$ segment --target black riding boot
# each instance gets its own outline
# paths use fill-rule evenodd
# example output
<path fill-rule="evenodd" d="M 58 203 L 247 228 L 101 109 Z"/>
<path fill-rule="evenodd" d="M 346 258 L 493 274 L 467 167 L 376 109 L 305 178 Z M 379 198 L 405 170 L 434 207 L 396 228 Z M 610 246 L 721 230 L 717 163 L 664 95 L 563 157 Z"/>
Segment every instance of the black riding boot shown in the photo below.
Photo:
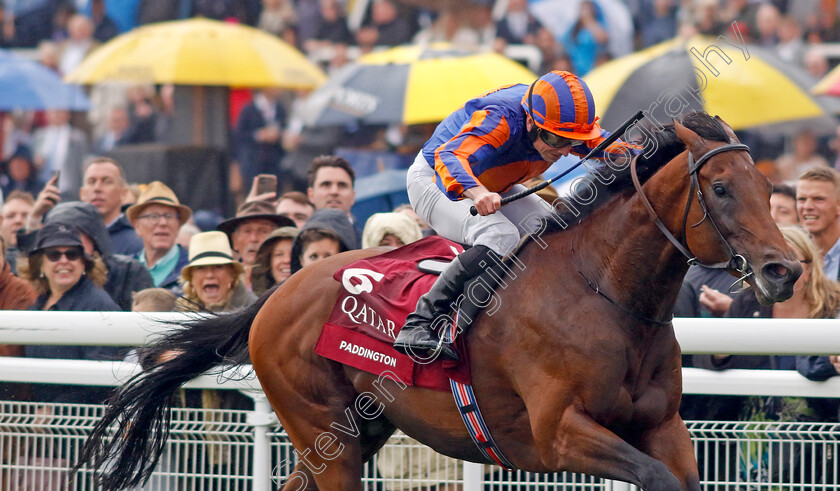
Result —
<path fill-rule="evenodd" d="M 440 349 L 438 359 L 459 360 L 458 355 L 448 343 L 442 343 L 434 328 L 441 327 L 433 323 L 439 316 L 448 316 L 459 295 L 463 292 L 466 282 L 482 273 L 490 266 L 494 264 L 490 259 L 492 254 L 498 261 L 499 255 L 486 246 L 478 245 L 467 250 L 454 259 L 450 265 L 443 271 L 430 290 L 419 299 L 415 311 L 407 316 L 406 323 L 398 334 L 394 343 L 394 348 L 401 353 L 426 357 Z"/>

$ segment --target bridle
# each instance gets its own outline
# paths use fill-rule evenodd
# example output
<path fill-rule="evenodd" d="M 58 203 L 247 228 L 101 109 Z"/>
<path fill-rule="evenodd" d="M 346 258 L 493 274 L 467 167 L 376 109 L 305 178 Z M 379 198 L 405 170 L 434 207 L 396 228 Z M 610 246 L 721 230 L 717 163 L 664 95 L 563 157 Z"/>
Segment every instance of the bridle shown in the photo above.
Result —
<path fill-rule="evenodd" d="M 683 230 L 687 230 L 687 224 L 688 216 L 692 202 L 692 196 L 696 190 L 697 200 L 703 212 L 702 219 L 690 227 L 695 228 L 708 219 L 719 239 L 726 247 L 729 257 L 728 261 L 712 264 L 703 262 L 692 253 L 685 239 L 679 240 L 669 231 L 659 218 L 648 199 L 645 195 L 638 177 L 636 167 L 636 157 L 631 162 L 630 168 L 633 184 L 643 204 L 654 222 L 667 239 L 686 257 L 689 265 L 697 264 L 708 268 L 734 270 L 738 272 L 740 276 L 730 287 L 730 291 L 736 284 L 741 284 L 747 279 L 754 274 L 749 268 L 747 260 L 731 246 L 720 230 L 709 210 L 699 184 L 698 172 L 709 159 L 719 154 L 732 151 L 750 151 L 749 146 L 739 143 L 728 143 L 708 151 L 695 161 L 692 152 L 688 151 L 688 170 L 690 181 L 690 188 L 683 216 Z"/>

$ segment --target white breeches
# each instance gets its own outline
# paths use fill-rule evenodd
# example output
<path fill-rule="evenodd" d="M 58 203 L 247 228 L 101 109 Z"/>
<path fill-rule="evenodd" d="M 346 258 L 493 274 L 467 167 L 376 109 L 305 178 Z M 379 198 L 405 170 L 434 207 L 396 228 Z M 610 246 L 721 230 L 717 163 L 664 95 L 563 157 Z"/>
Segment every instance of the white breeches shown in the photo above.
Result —
<path fill-rule="evenodd" d="M 440 235 L 451 240 L 470 245 L 483 245 L 504 256 L 514 251 L 522 236 L 539 231 L 539 220 L 550 213 L 551 206 L 534 193 L 502 207 L 499 212 L 486 216 L 472 216 L 469 210 L 473 204 L 472 200 L 451 201 L 435 184 L 435 173 L 420 152 L 407 173 L 407 193 L 415 212 L 422 218 Z M 500 196 L 505 197 L 526 189 L 524 185 L 518 184 Z"/>

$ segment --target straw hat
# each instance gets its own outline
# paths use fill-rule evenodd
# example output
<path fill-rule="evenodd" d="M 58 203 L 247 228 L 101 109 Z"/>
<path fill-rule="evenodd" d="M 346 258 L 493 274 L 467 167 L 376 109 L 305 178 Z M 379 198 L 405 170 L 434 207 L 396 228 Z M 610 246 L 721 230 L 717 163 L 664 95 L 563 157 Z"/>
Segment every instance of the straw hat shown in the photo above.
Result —
<path fill-rule="evenodd" d="M 130 222 L 135 222 L 137 218 L 146 207 L 153 204 L 157 204 L 172 207 L 177 209 L 179 213 L 179 221 L 182 226 L 190 217 L 193 211 L 188 207 L 181 204 L 173 191 L 163 183 L 159 181 L 154 181 L 149 183 L 140 195 L 136 204 L 129 207 L 125 213 Z"/>
<path fill-rule="evenodd" d="M 238 226 L 243 222 L 247 220 L 258 219 L 263 219 L 273 222 L 278 227 L 295 226 L 295 224 L 290 218 L 277 214 L 275 206 L 272 203 L 264 201 L 249 201 L 240 205 L 236 213 L 235 217 L 222 221 L 217 228 L 229 236 L 231 236 Z"/>
<path fill-rule="evenodd" d="M 181 275 L 186 281 L 190 280 L 191 276 L 190 272 L 192 268 L 200 266 L 231 264 L 234 268 L 237 275 L 243 273 L 244 269 L 242 265 L 233 259 L 232 250 L 227 235 L 218 231 L 212 231 L 195 234 L 191 239 L 189 246 L 189 263 L 182 268 Z"/>

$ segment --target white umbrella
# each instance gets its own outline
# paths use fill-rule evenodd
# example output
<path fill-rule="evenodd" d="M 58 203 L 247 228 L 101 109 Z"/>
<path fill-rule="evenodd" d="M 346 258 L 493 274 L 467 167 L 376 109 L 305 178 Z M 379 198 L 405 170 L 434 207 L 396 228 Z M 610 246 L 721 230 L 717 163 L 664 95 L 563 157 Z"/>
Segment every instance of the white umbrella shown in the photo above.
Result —
<path fill-rule="evenodd" d="M 609 36 L 608 49 L 611 55 L 615 58 L 631 53 L 633 48 L 633 36 L 634 32 L 631 15 L 627 6 L 620 0 L 592 0 L 599 8 L 604 17 Z M 557 37 L 565 35 L 573 26 L 578 17 L 580 5 L 584 0 L 538 0 L 530 2 L 529 9 L 533 15 Z"/>

